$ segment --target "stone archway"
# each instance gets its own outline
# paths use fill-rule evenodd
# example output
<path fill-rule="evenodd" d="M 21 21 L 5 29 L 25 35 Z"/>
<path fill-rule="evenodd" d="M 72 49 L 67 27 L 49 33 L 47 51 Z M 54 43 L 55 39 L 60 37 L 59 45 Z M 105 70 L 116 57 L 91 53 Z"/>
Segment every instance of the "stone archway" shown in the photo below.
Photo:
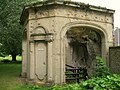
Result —
<path fill-rule="evenodd" d="M 72 23 L 66 24 L 66 25 L 61 31 L 61 55 L 62 53 L 61 58 L 61 65 L 64 64 L 62 68 L 64 68 L 64 71 L 60 71 L 62 72 L 60 73 L 65 72 L 65 64 L 67 64 L 71 66 L 80 67 L 87 67 L 89 75 L 91 75 L 94 71 L 96 67 L 96 62 L 95 57 L 96 55 L 98 55 L 104 58 L 107 56 L 104 57 L 104 54 L 107 53 L 106 49 L 107 49 L 106 47 L 107 43 L 105 43 L 105 39 L 106 41 L 108 37 L 107 38 L 107 33 L 106 33 L 104 28 L 103 28 L 98 25 L 93 24 L 91 23 L 87 23 L 86 25 L 86 22 L 82 23 L 75 23 L 77 22 L 70 24 Z M 85 43 L 86 41 L 82 39 L 88 39 L 86 38 L 90 38 L 92 42 L 92 44 L 90 48 L 86 45 L 88 43 Z M 91 48 L 95 50 L 94 51 L 90 51 Z M 84 53 L 79 53 L 80 51 L 84 51 Z M 65 77 L 63 74 L 63 78 L 65 81 Z M 93 52 L 94 54 L 95 52 L 95 56 L 93 56 L 91 55 L 94 55 Z M 94 43 L 94 47 L 92 46 Z M 95 58 L 94 59 L 94 60 L 91 59 Z M 73 39 L 74 37 L 74 41 Z M 75 35 L 76 34 L 78 35 Z M 72 44 L 74 45 L 71 45 Z"/>
<path fill-rule="evenodd" d="M 86 27 L 87 27 L 88 30 L 85 30 L 87 31 L 90 30 L 88 31 L 92 31 L 92 30 L 98 33 L 101 38 L 101 55 L 104 59 L 107 58 L 103 55 L 105 55 L 107 42 L 105 41 L 108 41 L 108 35 L 106 31 L 108 30 L 106 30 L 102 27 L 98 25 L 91 22 L 92 23 L 82 22 L 71 22 L 73 23 L 69 23 L 64 26 L 61 31 L 61 49 L 63 47 L 64 41 L 63 43 L 64 40 L 62 39 L 66 38 L 66 33 L 72 29 L 75 29 L 81 27 L 79 28 L 83 27 L 81 28 Z M 77 31 L 81 31 L 83 30 L 79 30 Z M 85 34 L 83 33 L 82 33 L 83 35 Z M 60 51 L 63 52 L 63 50 Z M 88 33 L 90 32 L 86 32 Z"/>
<path fill-rule="evenodd" d="M 101 48 L 101 37 L 99 33 L 98 34 L 97 29 L 88 27 L 74 27 L 70 28 L 70 30 L 66 32 L 65 45 L 65 52 L 66 64 L 73 67 L 82 67 L 82 68 L 86 67 L 87 69 L 89 74 L 91 74 L 93 70 L 94 71 L 95 71 L 96 63 L 95 57 L 97 56 L 101 56 L 102 55 Z"/>

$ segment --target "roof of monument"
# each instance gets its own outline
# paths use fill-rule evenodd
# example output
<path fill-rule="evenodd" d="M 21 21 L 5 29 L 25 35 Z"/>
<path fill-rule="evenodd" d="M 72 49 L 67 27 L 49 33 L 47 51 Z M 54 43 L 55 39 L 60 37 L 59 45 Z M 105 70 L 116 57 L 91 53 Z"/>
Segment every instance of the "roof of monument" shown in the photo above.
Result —
<path fill-rule="evenodd" d="M 36 8 L 41 7 L 47 5 L 54 5 L 52 4 L 60 5 L 64 5 L 73 7 L 82 8 L 86 8 L 92 11 L 94 11 L 106 13 L 114 14 L 115 10 L 109 9 L 105 7 L 91 5 L 80 2 L 66 1 L 61 1 L 57 0 L 59 1 L 41 1 L 36 3 L 28 4 L 30 5 L 25 5 L 22 12 L 20 20 L 22 20 L 24 15 L 25 15 L 26 11 L 31 8 Z"/>

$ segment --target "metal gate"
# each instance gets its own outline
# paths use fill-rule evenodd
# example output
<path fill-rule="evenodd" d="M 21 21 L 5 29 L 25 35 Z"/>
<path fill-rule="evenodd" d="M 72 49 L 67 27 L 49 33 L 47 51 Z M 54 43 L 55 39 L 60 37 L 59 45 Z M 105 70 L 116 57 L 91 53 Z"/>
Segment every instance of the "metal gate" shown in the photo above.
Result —
<path fill-rule="evenodd" d="M 66 73 L 65 71 L 66 78 L 66 82 L 69 83 L 77 83 L 75 82 L 80 83 L 80 80 L 86 80 L 88 78 L 87 69 L 86 68 L 76 67 L 71 66 L 66 64 Z"/>

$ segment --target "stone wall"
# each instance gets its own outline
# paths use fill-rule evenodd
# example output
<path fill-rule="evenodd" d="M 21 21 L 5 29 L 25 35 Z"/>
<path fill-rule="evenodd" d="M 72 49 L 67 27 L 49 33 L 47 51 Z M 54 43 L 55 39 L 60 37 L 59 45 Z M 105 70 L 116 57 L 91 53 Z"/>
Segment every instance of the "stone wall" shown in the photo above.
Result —
<path fill-rule="evenodd" d="M 109 61 L 110 69 L 111 69 L 113 73 L 117 73 L 120 74 L 120 46 L 116 46 L 118 47 L 110 47 L 109 50 L 109 55 L 110 63 Z"/>

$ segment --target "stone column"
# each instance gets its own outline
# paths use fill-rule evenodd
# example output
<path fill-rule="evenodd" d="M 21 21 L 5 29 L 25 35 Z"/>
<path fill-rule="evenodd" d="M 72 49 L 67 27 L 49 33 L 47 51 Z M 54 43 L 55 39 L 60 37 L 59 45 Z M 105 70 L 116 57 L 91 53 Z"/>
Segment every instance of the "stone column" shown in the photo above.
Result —
<path fill-rule="evenodd" d="M 65 37 L 60 39 L 61 41 L 61 47 L 60 45 L 61 53 L 61 57 L 60 55 L 61 59 L 61 63 L 60 61 L 61 65 L 61 82 L 60 80 L 61 84 L 65 83 L 65 45 L 66 41 L 65 43 Z"/>
<path fill-rule="evenodd" d="M 34 41 L 31 41 L 30 44 L 30 59 L 29 64 L 30 62 L 29 69 L 30 70 L 29 73 L 30 74 L 29 77 L 31 80 L 34 80 L 35 76 L 34 78 L 35 74 L 34 72 L 36 71 L 34 71 L 35 67 L 34 69 L 35 65 L 34 62 L 35 64 L 34 57 L 35 59 L 34 52 Z"/>
<path fill-rule="evenodd" d="M 53 65 L 52 58 L 52 42 L 48 42 L 48 68 L 47 72 L 48 70 L 47 75 L 48 75 L 47 79 L 49 79 L 46 81 L 51 82 L 53 81 L 52 70 L 52 63 Z"/>
<path fill-rule="evenodd" d="M 22 45 L 22 77 L 25 77 L 23 78 L 27 77 L 27 40 L 23 40 Z"/>
<path fill-rule="evenodd" d="M 55 73 L 54 71 L 55 75 L 55 83 L 58 84 L 63 84 L 65 81 L 65 59 L 63 58 L 65 58 L 63 54 L 65 53 L 62 52 L 64 48 L 65 47 L 61 46 L 61 42 L 62 43 L 60 39 L 59 38 L 55 40 L 54 43 L 55 44 L 54 51 L 54 56 L 55 54 L 54 58 L 55 62 L 54 60 L 55 66 Z"/>
<path fill-rule="evenodd" d="M 107 63 L 106 59 L 107 60 L 106 54 L 107 56 L 107 42 L 103 41 L 105 42 L 102 42 L 102 49 L 101 47 L 102 52 L 100 53 L 102 53 L 102 57 L 105 61 Z"/>

